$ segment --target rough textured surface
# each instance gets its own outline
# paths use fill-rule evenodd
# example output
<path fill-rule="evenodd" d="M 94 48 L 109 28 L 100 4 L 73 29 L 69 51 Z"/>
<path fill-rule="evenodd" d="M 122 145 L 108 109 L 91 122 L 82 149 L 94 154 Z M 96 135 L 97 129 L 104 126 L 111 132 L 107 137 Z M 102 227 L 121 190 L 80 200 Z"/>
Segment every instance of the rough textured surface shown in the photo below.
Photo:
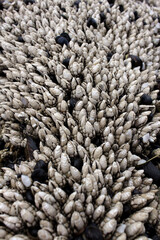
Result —
<path fill-rule="evenodd" d="M 0 172 L 0 239 L 18 240 L 35 238 L 46 240 L 54 239 L 59 240 L 71 239 L 82 240 L 86 239 L 139 240 L 152 239 L 160 233 L 158 210 L 157 187 L 153 182 L 151 178 L 147 178 L 142 170 L 136 170 L 135 166 L 147 161 L 143 151 L 156 141 L 156 136 L 160 129 L 159 98 L 160 36 L 160 4 L 158 0 L 134 1 L 129 0 L 101 1 L 29 0 L 17 1 L 3 1 L 0 6 L 0 120 L 2 144 L 0 155 L 2 160 L 7 159 Z M 12 154 L 16 148 L 17 154 Z"/>

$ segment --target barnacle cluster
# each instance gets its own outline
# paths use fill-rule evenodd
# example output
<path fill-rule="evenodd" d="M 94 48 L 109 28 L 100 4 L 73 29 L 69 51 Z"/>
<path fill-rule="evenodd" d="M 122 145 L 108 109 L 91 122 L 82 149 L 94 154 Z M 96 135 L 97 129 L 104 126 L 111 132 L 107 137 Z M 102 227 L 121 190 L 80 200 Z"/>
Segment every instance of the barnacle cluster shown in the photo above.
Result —
<path fill-rule="evenodd" d="M 21 0 L 13 1 L 1 1 L 0 8 L 0 132 L 3 147 L 10 151 L 7 156 L 7 150 L 1 148 L 0 157 L 3 162 L 0 171 L 0 239 L 21 240 L 35 239 L 46 240 L 65 240 L 69 239 L 80 240 L 92 239 L 133 240 L 145 240 L 155 238 L 160 232 L 157 195 L 157 187 L 151 178 L 146 177 L 144 170 L 135 168 L 145 162 L 144 149 L 156 141 L 156 137 L 160 130 L 160 115 L 157 110 L 160 96 L 159 92 L 160 42 L 160 5 L 159 0 L 136 1 L 132 0 Z M 21 156 L 21 160 L 17 161 L 12 155 L 12 150 L 18 148 L 17 160 Z M 7 158 L 14 159 L 13 163 L 7 163 Z"/>

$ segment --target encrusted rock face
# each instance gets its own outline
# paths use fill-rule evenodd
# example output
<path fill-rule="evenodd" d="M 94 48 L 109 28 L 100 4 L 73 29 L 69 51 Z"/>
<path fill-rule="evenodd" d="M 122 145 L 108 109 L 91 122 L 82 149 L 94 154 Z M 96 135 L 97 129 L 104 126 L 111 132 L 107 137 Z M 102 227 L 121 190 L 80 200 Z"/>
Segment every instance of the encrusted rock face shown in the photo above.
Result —
<path fill-rule="evenodd" d="M 150 239 L 156 235 L 156 226 L 158 218 L 158 204 L 156 196 L 157 188 L 152 179 L 146 177 L 142 169 L 136 170 L 136 166 L 146 161 L 143 150 L 156 140 L 157 134 L 160 130 L 159 98 L 160 36 L 160 30 L 159 1 L 107 0 L 70 1 L 60 0 L 17 0 L 10 2 L 1 0 L 0 11 L 0 115 L 1 137 L 10 151 L 10 158 L 13 149 L 18 148 L 18 157 L 2 167 L 0 173 L 0 223 L 0 239 L 21 240 L 34 239 L 53 240 L 62 240 L 111 239 L 115 240 Z M 0 152 L 1 160 L 6 157 L 6 149 Z"/>

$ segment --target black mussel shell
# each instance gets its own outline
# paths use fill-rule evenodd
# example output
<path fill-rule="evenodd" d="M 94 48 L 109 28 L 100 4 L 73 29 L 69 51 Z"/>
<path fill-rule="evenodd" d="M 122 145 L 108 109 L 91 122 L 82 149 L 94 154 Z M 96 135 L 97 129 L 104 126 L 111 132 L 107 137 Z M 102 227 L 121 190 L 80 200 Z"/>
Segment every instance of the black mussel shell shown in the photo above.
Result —
<path fill-rule="evenodd" d="M 77 102 L 77 99 L 73 98 L 71 98 L 70 101 L 70 105 L 73 109 L 74 108 Z"/>
<path fill-rule="evenodd" d="M 106 18 L 105 14 L 103 13 L 105 12 L 101 12 L 100 15 L 100 23 L 105 22 Z"/>
<path fill-rule="evenodd" d="M 147 177 L 152 178 L 155 184 L 156 183 L 159 187 L 160 185 L 160 171 L 151 161 L 149 162 L 143 166 L 144 172 L 145 173 Z"/>
<path fill-rule="evenodd" d="M 61 10 L 64 12 L 66 12 L 66 9 L 62 7 Z"/>
<path fill-rule="evenodd" d="M 29 3 L 31 4 L 35 3 L 35 0 L 24 0 L 24 2 L 27 6 Z"/>
<path fill-rule="evenodd" d="M 144 20 L 143 23 L 144 26 L 147 25 L 147 24 Z"/>
<path fill-rule="evenodd" d="M 77 102 L 77 99 L 73 98 L 71 98 L 69 102 L 69 111 L 71 114 Z"/>
<path fill-rule="evenodd" d="M 147 94 L 143 94 L 141 97 L 140 104 L 147 105 L 151 105 L 152 103 L 152 98 Z"/>
<path fill-rule="evenodd" d="M 108 63 L 110 61 L 113 55 L 113 54 L 114 53 L 111 52 L 107 53 L 107 57 Z"/>
<path fill-rule="evenodd" d="M 156 237 L 156 233 L 155 226 L 154 226 L 149 223 L 146 223 L 144 224 L 146 232 L 145 233 L 147 236 L 148 237 L 153 239 L 151 240 L 155 239 L 155 240 L 159 240 L 160 238 L 158 238 L 156 239 L 157 235 Z"/>
<path fill-rule="evenodd" d="M 48 170 L 48 167 L 47 162 L 46 164 L 43 160 L 39 160 L 36 164 L 34 168 L 34 171 L 36 169 L 40 169 L 40 168 L 46 171 Z"/>
<path fill-rule="evenodd" d="M 108 0 L 108 2 L 112 8 L 113 4 L 114 5 L 115 0 Z"/>
<path fill-rule="evenodd" d="M 32 173 L 31 177 L 33 181 L 37 181 L 41 183 L 45 183 L 48 178 L 48 175 L 46 171 L 40 168 L 39 169 L 35 169 Z"/>
<path fill-rule="evenodd" d="M 123 5 L 119 5 L 119 9 L 121 13 L 122 11 L 123 13 L 124 9 Z"/>
<path fill-rule="evenodd" d="M 34 201 L 34 196 L 31 191 L 32 190 L 27 190 L 25 193 L 25 199 L 32 204 L 36 203 Z"/>
<path fill-rule="evenodd" d="M 107 187 L 107 194 L 112 198 L 114 195 L 114 193 L 110 187 Z"/>
<path fill-rule="evenodd" d="M 73 189 L 71 185 L 69 185 L 68 181 L 63 188 L 63 189 L 67 194 L 68 196 L 73 193 L 74 190 Z"/>
<path fill-rule="evenodd" d="M 3 150 L 5 146 L 5 142 L 1 139 L 0 140 L 0 150 Z"/>
<path fill-rule="evenodd" d="M 62 63 L 65 67 L 66 65 L 67 70 L 68 69 L 70 58 L 65 58 Z"/>
<path fill-rule="evenodd" d="M 160 79 L 159 77 L 156 81 L 157 83 L 156 87 L 158 87 L 154 90 L 158 90 L 156 89 L 160 90 Z"/>
<path fill-rule="evenodd" d="M 154 235 L 152 238 L 152 240 L 160 240 L 160 237 L 158 235 Z"/>
<path fill-rule="evenodd" d="M 74 2 L 74 6 L 78 7 L 77 8 L 78 10 L 79 6 L 79 5 L 81 1 L 82 0 L 77 0 Z"/>
<path fill-rule="evenodd" d="M 151 112 L 148 116 L 148 122 L 151 122 L 153 118 L 154 114 L 152 113 Z"/>
<path fill-rule="evenodd" d="M 70 37 L 67 33 L 63 32 L 63 34 L 62 32 L 60 36 L 66 38 L 69 43 L 71 39 Z"/>
<path fill-rule="evenodd" d="M 89 19 L 88 17 L 87 26 L 87 27 L 94 26 L 92 27 L 96 29 L 97 27 L 97 23 L 95 19 L 91 17 Z"/>
<path fill-rule="evenodd" d="M 71 98 L 71 91 L 70 90 L 66 90 L 65 93 L 64 99 L 65 101 L 69 101 Z"/>
<path fill-rule="evenodd" d="M 4 52 L 3 51 L 3 48 L 0 46 L 0 53 Z"/>
<path fill-rule="evenodd" d="M 135 11 L 134 12 L 135 21 L 139 18 L 138 13 L 139 12 Z"/>
<path fill-rule="evenodd" d="M 36 238 L 38 236 L 38 232 L 40 228 L 40 226 L 36 226 L 28 228 L 28 232 L 31 236 Z"/>
<path fill-rule="evenodd" d="M 160 100 L 160 92 L 158 92 L 157 96 L 157 100 Z"/>
<path fill-rule="evenodd" d="M 123 206 L 123 212 L 121 216 L 121 221 L 125 220 L 123 219 L 129 218 L 127 217 L 131 215 L 131 207 L 129 203 L 125 203 Z"/>
<path fill-rule="evenodd" d="M 90 224 L 90 226 L 89 224 L 85 230 L 84 234 L 86 239 L 89 240 L 103 240 L 103 236 L 97 225 L 93 223 Z"/>
<path fill-rule="evenodd" d="M 140 67 L 141 72 L 142 70 L 143 63 L 142 60 L 137 56 L 133 55 L 129 55 L 130 59 L 131 57 L 132 69 L 138 67 Z"/>
<path fill-rule="evenodd" d="M 142 193 L 137 189 L 134 189 L 132 193 L 134 195 Z"/>
<path fill-rule="evenodd" d="M 48 75 L 53 82 L 57 84 L 58 84 L 57 79 L 55 73 L 51 72 L 48 74 Z"/>
<path fill-rule="evenodd" d="M 68 46 L 68 42 L 69 43 L 67 39 L 66 38 L 61 36 L 57 36 L 55 39 L 57 44 L 58 44 L 62 46 L 64 45 Z"/>
<path fill-rule="evenodd" d="M 0 10 L 3 10 L 3 3 L 4 2 L 0 1 Z"/>
<path fill-rule="evenodd" d="M 13 170 L 15 170 L 14 165 L 14 163 L 13 162 L 9 160 L 5 160 L 2 164 L 3 166 L 9 168 Z"/>
<path fill-rule="evenodd" d="M 97 146 L 100 146 L 102 144 L 101 137 L 100 135 L 96 135 L 95 137 L 91 139 L 91 142 Z"/>
<path fill-rule="evenodd" d="M 151 141 L 150 145 L 152 149 L 152 151 L 158 148 L 160 148 L 160 146 L 157 142 L 153 142 L 153 144 Z M 159 139 L 159 134 L 157 134 L 157 139 Z"/>
<path fill-rule="evenodd" d="M 83 236 L 81 234 L 80 236 L 76 236 L 70 239 L 71 240 L 84 240 Z"/>
<path fill-rule="evenodd" d="M 18 36 L 18 41 L 21 42 L 25 42 L 22 36 Z"/>
<path fill-rule="evenodd" d="M 70 158 L 71 162 L 71 165 L 78 169 L 80 171 L 81 171 L 83 164 L 83 160 L 78 156 L 74 156 L 76 157 L 72 157 Z"/>

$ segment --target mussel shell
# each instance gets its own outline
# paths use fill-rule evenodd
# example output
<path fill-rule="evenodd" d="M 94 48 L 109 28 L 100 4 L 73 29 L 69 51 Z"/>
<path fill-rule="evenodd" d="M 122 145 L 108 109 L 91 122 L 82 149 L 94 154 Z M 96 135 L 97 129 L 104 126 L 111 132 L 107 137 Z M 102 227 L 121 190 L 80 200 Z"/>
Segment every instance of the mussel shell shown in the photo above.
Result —
<path fill-rule="evenodd" d="M 147 94 L 143 94 L 141 97 L 141 99 L 140 104 L 147 105 L 151 105 L 152 103 L 152 98 Z"/>
<path fill-rule="evenodd" d="M 71 163 L 71 165 L 78 169 L 80 171 L 81 171 L 83 164 L 83 160 L 78 156 L 74 156 L 76 157 L 70 157 Z"/>
<path fill-rule="evenodd" d="M 47 162 L 46 164 L 43 160 L 39 160 L 36 164 L 34 168 L 34 170 L 37 169 L 43 169 L 45 171 L 49 170 L 48 169 L 48 167 Z"/>
<path fill-rule="evenodd" d="M 96 29 L 97 27 L 97 23 L 95 19 L 91 17 L 89 19 L 88 17 L 87 26 L 87 27 L 94 26 L 92 27 Z"/>
<path fill-rule="evenodd" d="M 27 6 L 29 3 L 31 4 L 35 3 L 35 0 L 24 0 L 24 2 Z"/>
<path fill-rule="evenodd" d="M 40 226 L 38 225 L 39 226 L 30 227 L 27 229 L 28 235 L 30 235 L 33 239 L 37 239 L 38 233 L 39 229 L 40 231 Z"/>
<path fill-rule="evenodd" d="M 77 102 L 77 99 L 75 98 L 71 98 L 69 102 L 69 111 L 71 114 Z"/>
<path fill-rule="evenodd" d="M 91 139 L 91 142 L 97 146 L 100 146 L 102 144 L 101 137 L 100 135 L 96 135 L 95 137 Z"/>
<path fill-rule="evenodd" d="M 130 59 L 131 57 L 132 69 L 138 67 L 140 67 L 141 72 L 142 71 L 143 63 L 141 59 L 137 56 L 133 55 L 129 55 Z"/>
<path fill-rule="evenodd" d="M 4 2 L 0 1 L 0 10 L 3 10 L 3 3 Z"/>
<path fill-rule="evenodd" d="M 101 11 L 100 16 L 100 23 L 105 22 L 106 18 L 106 16 L 103 11 L 102 13 Z"/>
<path fill-rule="evenodd" d="M 53 82 L 57 84 L 58 84 L 57 79 L 55 73 L 51 72 L 48 74 L 48 75 Z"/>
<path fill-rule="evenodd" d="M 67 69 L 68 69 L 70 58 L 65 58 L 62 63 Z"/>
<path fill-rule="evenodd" d="M 47 171 L 46 173 L 43 169 L 39 168 L 41 169 L 35 169 L 32 173 L 31 177 L 33 181 L 37 181 L 41 183 L 45 183 L 48 178 L 48 176 Z"/>
<path fill-rule="evenodd" d="M 73 189 L 71 185 L 69 185 L 68 181 L 63 188 L 63 189 L 66 193 L 68 196 L 73 193 L 74 190 Z"/>
<path fill-rule="evenodd" d="M 147 177 L 152 178 L 155 184 L 156 183 L 159 187 L 160 185 L 160 171 L 151 161 L 149 162 L 143 166 L 144 172 L 145 173 Z"/>
<path fill-rule="evenodd" d="M 57 36 L 55 39 L 57 44 L 58 44 L 62 46 L 64 45 L 68 46 L 68 42 L 69 43 L 67 39 L 66 38 L 61 36 Z"/>
<path fill-rule="evenodd" d="M 103 236 L 97 225 L 93 223 L 91 223 L 91 224 L 87 226 L 83 235 L 85 235 L 85 239 L 90 240 L 103 240 Z"/>
<path fill-rule="evenodd" d="M 119 9 L 121 13 L 122 11 L 123 13 L 124 9 L 123 5 L 119 5 Z"/>
<path fill-rule="evenodd" d="M 20 42 L 25 42 L 22 36 L 18 36 L 18 39 L 16 39 Z"/>
<path fill-rule="evenodd" d="M 66 38 L 69 43 L 71 39 L 69 35 L 67 35 L 69 34 L 64 32 L 60 34 L 60 36 Z"/>
<path fill-rule="evenodd" d="M 36 203 L 34 201 L 34 196 L 31 191 L 31 190 L 28 189 L 25 193 L 25 199 L 32 204 Z"/>

